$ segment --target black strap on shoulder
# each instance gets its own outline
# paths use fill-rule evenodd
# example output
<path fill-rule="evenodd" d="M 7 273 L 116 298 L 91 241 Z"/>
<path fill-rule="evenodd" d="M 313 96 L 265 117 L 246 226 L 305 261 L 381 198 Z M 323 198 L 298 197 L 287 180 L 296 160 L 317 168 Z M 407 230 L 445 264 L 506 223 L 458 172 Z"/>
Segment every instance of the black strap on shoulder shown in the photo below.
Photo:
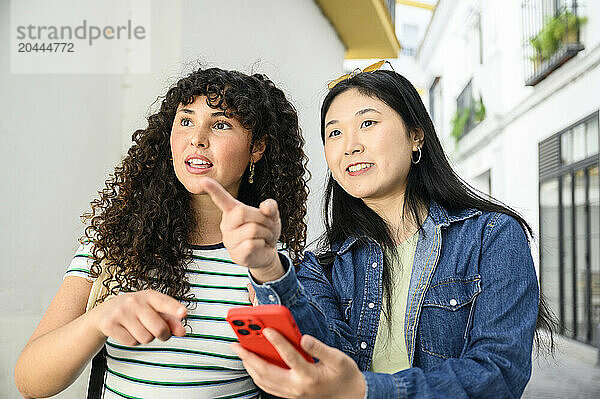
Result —
<path fill-rule="evenodd" d="M 332 251 L 328 251 L 317 255 L 317 260 L 322 267 L 324 271 L 326 277 L 331 284 L 332 282 L 332 278 L 333 264 L 336 256 L 336 252 Z"/>
<path fill-rule="evenodd" d="M 106 346 L 104 345 L 98 353 L 94 357 L 92 360 L 91 372 L 88 386 L 88 390 L 87 399 L 101 399 L 103 391 L 106 368 L 106 354 L 107 356 Z"/>
<path fill-rule="evenodd" d="M 264 391 L 261 390 L 261 392 L 259 398 L 262 399 L 283 399 L 281 398 L 276 396 L 268 393 Z"/>

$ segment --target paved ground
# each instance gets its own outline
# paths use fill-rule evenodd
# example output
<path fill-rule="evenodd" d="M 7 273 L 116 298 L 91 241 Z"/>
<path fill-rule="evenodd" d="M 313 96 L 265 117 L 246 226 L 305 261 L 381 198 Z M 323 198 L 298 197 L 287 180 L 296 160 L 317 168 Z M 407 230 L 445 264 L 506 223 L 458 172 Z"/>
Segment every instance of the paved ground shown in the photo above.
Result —
<path fill-rule="evenodd" d="M 532 377 L 522 397 L 526 399 L 541 398 L 558 398 L 562 399 L 579 398 L 600 398 L 600 367 L 595 366 L 597 353 L 596 349 L 565 338 L 558 338 L 558 349 L 554 358 L 543 358 L 534 360 Z"/>

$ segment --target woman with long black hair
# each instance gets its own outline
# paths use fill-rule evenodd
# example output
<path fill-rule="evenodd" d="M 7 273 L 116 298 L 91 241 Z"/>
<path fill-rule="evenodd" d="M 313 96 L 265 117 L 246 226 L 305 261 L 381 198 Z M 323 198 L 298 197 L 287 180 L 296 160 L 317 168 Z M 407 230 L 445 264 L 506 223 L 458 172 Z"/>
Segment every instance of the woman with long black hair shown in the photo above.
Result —
<path fill-rule="evenodd" d="M 291 368 L 281 369 L 234 344 L 234 349 L 259 387 L 278 396 L 298 398 L 487 397 L 501 398 L 520 397 L 530 376 L 534 336 L 539 328 L 553 329 L 553 319 L 541 300 L 529 243 L 533 232 L 525 220 L 512 209 L 472 189 L 452 170 L 422 101 L 412 84 L 396 72 L 380 70 L 346 77 L 328 92 L 321 109 L 321 136 L 330 173 L 326 191 L 325 212 L 326 230 L 318 256 L 308 251 L 298 270 L 285 264 L 270 270 L 250 267 L 257 299 L 260 304 L 282 304 L 290 308 L 303 334 L 302 347 L 320 361 L 315 364 L 308 363 L 273 329 L 264 332 Z"/>

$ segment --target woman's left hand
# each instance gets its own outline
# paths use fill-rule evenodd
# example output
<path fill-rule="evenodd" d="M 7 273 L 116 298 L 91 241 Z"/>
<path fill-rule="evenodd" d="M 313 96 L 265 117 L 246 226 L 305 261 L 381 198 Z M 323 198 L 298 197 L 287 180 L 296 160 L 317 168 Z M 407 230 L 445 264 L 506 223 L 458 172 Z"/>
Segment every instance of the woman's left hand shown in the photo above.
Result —
<path fill-rule="evenodd" d="M 284 369 L 264 360 L 255 354 L 245 349 L 237 343 L 231 344 L 232 348 L 242 360 L 246 369 L 257 385 L 266 392 L 280 397 L 291 398 L 364 398 L 366 387 L 364 377 L 355 362 L 348 356 L 339 350 L 328 346 L 311 336 L 305 334 L 301 340 L 301 346 L 310 355 L 320 360 L 316 363 L 308 363 L 289 341 L 275 330 L 267 327 L 262 333 L 273 345 L 290 369 Z"/>

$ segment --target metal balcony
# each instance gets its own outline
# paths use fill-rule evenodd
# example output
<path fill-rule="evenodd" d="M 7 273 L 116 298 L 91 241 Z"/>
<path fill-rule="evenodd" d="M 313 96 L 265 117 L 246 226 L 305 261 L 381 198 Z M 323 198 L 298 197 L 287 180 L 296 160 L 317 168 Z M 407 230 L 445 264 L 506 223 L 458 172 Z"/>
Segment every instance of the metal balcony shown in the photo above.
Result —
<path fill-rule="evenodd" d="M 525 85 L 533 86 L 540 82 L 584 48 L 580 40 L 580 27 L 586 23 L 587 18 L 578 15 L 577 0 L 522 0 L 523 32 L 524 36 L 525 78 Z"/>

